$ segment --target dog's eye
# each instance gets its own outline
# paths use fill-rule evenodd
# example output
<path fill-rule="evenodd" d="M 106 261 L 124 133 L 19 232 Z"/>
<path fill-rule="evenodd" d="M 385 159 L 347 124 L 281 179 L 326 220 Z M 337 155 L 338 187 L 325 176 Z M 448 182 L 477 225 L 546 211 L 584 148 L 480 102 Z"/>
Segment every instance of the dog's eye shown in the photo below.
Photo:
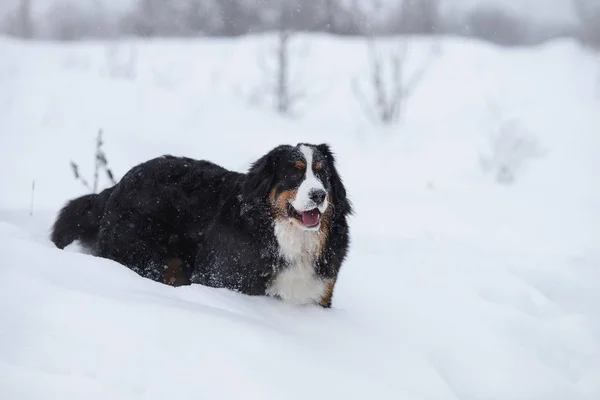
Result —
<path fill-rule="evenodd" d="M 317 162 L 315 165 L 315 171 L 319 172 L 320 170 L 321 172 L 322 166 L 321 162 Z"/>
<path fill-rule="evenodd" d="M 306 168 L 306 164 L 302 161 L 298 160 L 299 161 L 294 161 L 287 165 L 285 174 L 288 179 L 297 180 L 301 179 L 305 172 Z"/>

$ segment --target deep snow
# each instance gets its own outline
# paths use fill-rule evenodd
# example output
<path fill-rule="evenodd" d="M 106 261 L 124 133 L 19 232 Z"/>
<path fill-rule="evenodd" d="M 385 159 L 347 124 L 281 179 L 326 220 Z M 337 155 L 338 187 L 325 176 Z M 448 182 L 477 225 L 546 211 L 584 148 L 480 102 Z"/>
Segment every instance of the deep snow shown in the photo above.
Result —
<path fill-rule="evenodd" d="M 4 399 L 71 398 L 346 398 L 588 400 L 600 398 L 600 190 L 597 185 L 600 169 L 600 102 L 596 88 L 600 59 L 567 40 L 535 48 L 506 50 L 470 41 L 416 39 L 411 48 L 409 70 L 431 56 L 425 76 L 410 101 L 403 124 L 393 128 L 373 127 L 364 117 L 350 87 L 353 77 L 367 83 L 364 45 L 356 40 L 303 36 L 298 48 L 306 53 L 299 60 L 298 84 L 312 96 L 295 119 L 278 118 L 266 105 L 250 102 L 251 93 L 262 84 L 256 53 L 269 51 L 269 37 L 224 40 L 65 44 L 28 43 L 0 38 L 0 266 L 0 397 Z M 57 210 L 67 199 L 85 193 L 85 188 L 73 178 L 68 161 L 74 160 L 90 180 L 96 130 L 103 128 L 108 161 L 118 177 L 138 162 L 167 152 L 208 159 L 241 171 L 276 143 L 330 142 L 357 213 L 351 220 L 352 248 L 337 285 L 333 310 L 292 306 L 267 298 L 255 298 L 200 286 L 172 288 L 144 280 L 119 264 L 79 253 L 76 246 L 60 252 L 48 242 L 47 232 Z M 500 185 L 480 165 L 480 157 L 491 155 L 490 136 L 504 125 L 511 135 L 536 137 L 541 154 L 519 169 L 513 185 Z M 127 66 L 128 48 L 137 49 L 132 69 Z M 28 215 L 35 181 L 33 216 Z"/>

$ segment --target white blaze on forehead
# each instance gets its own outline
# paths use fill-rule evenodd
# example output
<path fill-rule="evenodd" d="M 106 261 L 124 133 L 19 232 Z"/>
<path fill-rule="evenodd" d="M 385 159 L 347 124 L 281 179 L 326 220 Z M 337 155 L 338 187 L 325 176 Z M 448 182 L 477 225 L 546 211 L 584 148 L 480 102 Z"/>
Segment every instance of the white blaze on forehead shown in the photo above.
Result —
<path fill-rule="evenodd" d="M 291 205 L 298 211 L 305 211 L 313 209 L 317 206 L 309 197 L 309 193 L 313 190 L 325 190 L 324 186 L 318 177 L 316 177 L 313 171 L 313 163 L 314 149 L 308 146 L 302 145 L 299 148 L 306 161 L 306 170 L 305 177 L 298 189 L 294 200 Z M 318 207 L 320 212 L 324 212 L 327 207 L 328 203 L 327 199 Z"/>

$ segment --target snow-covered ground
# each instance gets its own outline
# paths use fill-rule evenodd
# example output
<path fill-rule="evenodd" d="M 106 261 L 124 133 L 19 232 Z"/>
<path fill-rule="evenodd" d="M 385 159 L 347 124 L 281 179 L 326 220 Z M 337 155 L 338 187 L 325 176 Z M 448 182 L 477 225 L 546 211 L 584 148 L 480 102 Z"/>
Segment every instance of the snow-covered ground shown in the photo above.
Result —
<path fill-rule="evenodd" d="M 308 36 L 300 38 L 297 85 L 310 95 L 295 119 L 280 118 L 251 94 L 265 84 L 256 55 L 271 51 L 271 37 L 224 40 L 65 44 L 20 42 L 0 39 L 0 399 L 154 399 L 241 398 L 280 399 L 335 398 L 591 400 L 600 398 L 600 144 L 599 57 L 566 40 L 536 48 L 505 50 L 476 42 L 414 40 L 410 51 L 409 72 L 429 59 L 425 76 L 411 98 L 402 124 L 392 128 L 375 127 L 366 120 L 352 90 L 352 79 L 368 83 L 365 47 L 356 40 Z M 139 161 L 167 153 L 207 158 L 240 172 L 274 144 L 329 141 L 338 156 L 339 166 L 357 213 L 351 220 L 352 248 L 338 282 L 332 310 L 287 305 L 272 299 L 251 297 L 199 286 L 172 288 L 143 279 L 119 264 L 79 253 L 76 245 L 60 252 L 46 238 L 56 211 L 66 200 L 87 191 L 73 176 L 68 162 L 76 161 L 85 177 L 91 180 L 96 131 L 102 127 L 109 164 L 119 177 Z M 512 185 L 497 184 L 493 170 L 500 160 L 517 169 Z M 492 169 L 482 169 L 482 158 Z"/>

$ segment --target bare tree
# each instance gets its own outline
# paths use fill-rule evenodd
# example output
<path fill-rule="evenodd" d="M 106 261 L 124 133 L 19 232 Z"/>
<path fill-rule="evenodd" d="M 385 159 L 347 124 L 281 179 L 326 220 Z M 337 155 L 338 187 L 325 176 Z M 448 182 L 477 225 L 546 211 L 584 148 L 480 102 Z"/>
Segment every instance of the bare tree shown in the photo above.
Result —
<path fill-rule="evenodd" d="M 325 4 L 322 8 L 324 12 L 324 26 L 326 31 L 334 34 L 343 35 L 356 35 L 362 33 L 362 14 L 358 10 L 358 2 L 355 0 L 348 2 L 342 2 L 338 0 L 325 0 Z"/>
<path fill-rule="evenodd" d="M 514 15 L 495 6 L 481 6 L 474 9 L 467 17 L 467 34 L 501 45 L 508 46 L 522 44 L 527 42 L 528 33 L 526 29 L 527 25 L 522 19 Z"/>
<path fill-rule="evenodd" d="M 296 100 L 296 96 L 293 96 L 290 90 L 290 86 L 289 75 L 290 75 L 289 44 L 291 34 L 289 30 L 281 29 L 278 35 L 277 58 L 276 85 L 275 89 L 276 107 L 278 113 L 283 114 L 288 114 L 293 104 L 292 103 Z"/>
<path fill-rule="evenodd" d="M 587 45 L 595 48 L 600 49 L 600 5 L 597 1 L 581 0 L 573 0 L 574 7 L 579 20 L 579 37 L 582 42 Z"/>
<path fill-rule="evenodd" d="M 188 0 L 187 9 L 184 17 L 182 23 L 186 24 L 189 30 L 190 34 L 207 34 L 218 31 L 221 26 L 218 15 L 221 10 L 217 3 L 218 0 L 209 1 L 203 0 Z"/>
<path fill-rule="evenodd" d="M 76 2 L 68 0 L 60 0 L 53 4 L 47 12 L 46 19 L 48 22 L 51 37 L 61 40 L 70 41 L 97 36 L 97 32 L 104 29 L 99 15 L 86 9 Z"/>
<path fill-rule="evenodd" d="M 31 0 L 20 0 L 16 9 L 6 14 L 2 21 L 2 31 L 13 36 L 25 39 L 30 39 L 34 37 L 34 25 L 31 13 Z"/>
<path fill-rule="evenodd" d="M 21 37 L 26 38 L 32 38 L 34 34 L 33 29 L 33 25 L 31 13 L 31 0 L 21 0 L 19 7 L 19 23 L 21 31 Z"/>
<path fill-rule="evenodd" d="M 409 43 L 403 37 L 391 50 L 382 52 L 377 50 L 377 40 L 373 32 L 372 21 L 368 18 L 363 18 L 365 37 L 367 47 L 370 72 L 369 86 L 372 96 L 368 96 L 358 80 L 353 80 L 352 85 L 353 91 L 358 101 L 369 118 L 376 122 L 386 125 L 399 123 L 409 98 L 424 75 L 428 63 L 423 64 L 408 77 L 406 70 L 406 66 L 410 49 Z M 381 12 L 381 3 L 374 3 L 376 12 Z"/>
<path fill-rule="evenodd" d="M 238 0 L 218 0 L 217 2 L 221 24 L 221 29 L 217 32 L 228 36 L 239 36 L 250 32 L 257 24 L 259 19 L 256 11 L 253 7 L 248 7 L 248 1 Z"/>
<path fill-rule="evenodd" d="M 272 55 L 267 57 L 259 57 L 259 65 L 265 76 L 266 83 L 253 94 L 255 99 L 266 95 L 272 99 L 274 109 L 281 115 L 290 116 L 294 114 L 300 100 L 306 97 L 307 93 L 298 83 L 298 77 L 294 75 L 292 65 L 293 50 L 292 42 L 297 31 L 294 20 L 296 9 L 292 0 L 278 0 L 275 4 L 275 18 L 274 23 L 277 29 L 276 44 Z M 268 65 L 268 61 L 275 61 L 273 66 Z"/>
<path fill-rule="evenodd" d="M 408 56 L 409 46 L 407 42 L 401 39 L 397 46 L 386 54 L 378 53 L 374 38 L 367 38 L 367 44 L 370 68 L 370 77 L 369 84 L 373 97 L 368 96 L 365 91 L 357 80 L 353 80 L 353 90 L 355 95 L 368 117 L 377 122 L 385 124 L 393 124 L 399 122 L 409 98 L 425 73 L 426 65 L 422 66 L 409 77 L 406 76 L 405 66 Z"/>
<path fill-rule="evenodd" d="M 190 32 L 189 19 L 193 10 L 189 5 L 187 1 L 179 0 L 173 0 L 169 1 L 161 0 L 137 0 L 136 5 L 132 10 L 123 17 L 120 24 L 123 31 L 145 37 L 164 36 L 170 37 L 177 36 L 187 36 Z"/>
<path fill-rule="evenodd" d="M 404 0 L 401 5 L 397 16 L 392 16 L 390 31 L 395 32 L 413 34 L 432 34 L 438 32 L 441 25 L 439 10 L 439 0 Z"/>

